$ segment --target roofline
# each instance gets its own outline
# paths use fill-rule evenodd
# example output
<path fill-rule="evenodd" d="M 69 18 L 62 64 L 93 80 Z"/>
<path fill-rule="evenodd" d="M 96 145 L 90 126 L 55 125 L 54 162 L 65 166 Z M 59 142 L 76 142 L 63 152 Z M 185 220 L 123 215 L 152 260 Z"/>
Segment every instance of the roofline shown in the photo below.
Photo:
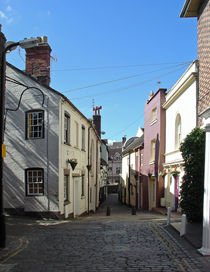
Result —
<path fill-rule="evenodd" d="M 162 91 L 166 93 L 167 91 L 167 89 L 165 88 L 159 88 L 153 96 L 148 100 L 147 101 L 146 103 L 148 104 L 152 101 L 150 100 L 154 100 L 153 99 L 158 93 Z"/>
<path fill-rule="evenodd" d="M 203 3 L 203 0 L 186 0 L 182 9 L 180 15 L 181 18 L 192 17 L 197 17 L 198 15 L 198 11 Z"/>
<path fill-rule="evenodd" d="M 53 92 L 60 96 L 67 102 L 88 122 L 93 129 L 95 131 L 96 135 L 100 141 L 101 143 L 101 139 L 98 134 L 96 130 L 91 122 L 85 115 L 81 113 L 77 107 L 69 100 L 66 96 L 54 89 L 49 86 L 44 85 L 39 82 L 38 80 L 33 77 L 29 75 L 25 72 L 19 69 L 10 63 L 6 62 L 7 65 L 11 68 L 15 70 L 20 73 L 21 73 L 25 76 L 29 78 L 38 84 L 52 92 Z"/>

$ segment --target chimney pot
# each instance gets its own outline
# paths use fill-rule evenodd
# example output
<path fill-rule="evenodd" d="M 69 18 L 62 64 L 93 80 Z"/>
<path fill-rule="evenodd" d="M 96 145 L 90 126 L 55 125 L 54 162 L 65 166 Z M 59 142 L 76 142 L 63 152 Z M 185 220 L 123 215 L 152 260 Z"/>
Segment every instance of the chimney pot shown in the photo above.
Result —
<path fill-rule="evenodd" d="M 39 37 L 39 42 L 38 46 L 35 46 L 31 48 L 26 48 L 26 73 L 36 78 L 40 83 L 44 85 L 49 86 L 50 80 L 50 57 L 51 49 L 48 43 L 47 42 L 48 40 L 46 36 L 42 36 L 44 37 Z"/>

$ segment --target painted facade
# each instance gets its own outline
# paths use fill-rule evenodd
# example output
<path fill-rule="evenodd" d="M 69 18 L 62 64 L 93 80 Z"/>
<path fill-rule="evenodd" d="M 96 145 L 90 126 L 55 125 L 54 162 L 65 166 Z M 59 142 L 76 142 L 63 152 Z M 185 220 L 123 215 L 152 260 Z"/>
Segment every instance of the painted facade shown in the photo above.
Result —
<path fill-rule="evenodd" d="M 209 91 L 210 75 L 210 60 L 209 56 L 210 52 L 210 38 L 208 34 L 210 30 L 209 18 L 210 14 L 210 0 L 186 0 L 184 4 L 183 8 L 181 12 L 181 17 L 196 17 L 197 19 L 198 54 L 199 68 L 199 81 L 198 104 L 198 113 L 200 118 L 199 123 L 205 129 L 206 133 L 205 168 L 204 192 L 203 227 L 203 233 L 202 246 L 199 252 L 203 255 L 210 255 L 210 212 L 209 214 L 210 206 L 210 187 L 209 185 L 210 159 L 210 128 L 210 95 Z"/>
<path fill-rule="evenodd" d="M 102 203 L 106 198 L 107 194 L 107 190 L 108 174 L 108 151 L 107 140 L 102 140 L 101 149 L 101 173 L 100 190 L 100 203 Z"/>
<path fill-rule="evenodd" d="M 65 96 L 49 87 L 41 84 L 36 80 L 8 63 L 6 73 L 7 77 L 6 88 L 6 126 L 4 143 L 7 145 L 7 155 L 4 161 L 4 208 L 11 212 L 51 214 L 60 217 L 77 216 L 90 211 L 95 211 L 99 204 L 100 176 L 100 151 L 101 141 L 93 125 Z M 19 108 L 16 107 L 20 101 Z M 76 166 L 72 165 L 76 162 Z"/>
<path fill-rule="evenodd" d="M 142 185 L 144 192 L 143 209 L 152 209 L 160 206 L 160 200 L 163 196 L 164 192 L 164 186 L 163 177 L 159 176 L 159 172 L 162 171 L 162 163 L 164 162 L 165 144 L 165 111 L 162 107 L 165 101 L 166 89 L 159 89 L 154 95 L 152 91 L 150 94 L 149 99 L 145 104 L 144 113 L 144 154 L 142 174 Z"/>
<path fill-rule="evenodd" d="M 122 142 L 115 142 L 111 145 L 108 145 L 109 154 L 108 163 L 108 183 L 112 185 L 118 185 L 120 182 L 120 176 L 122 165 Z"/>
<path fill-rule="evenodd" d="M 164 197 L 161 201 L 161 205 L 166 207 L 170 207 L 177 212 L 179 205 L 179 195 L 180 187 L 182 183 L 182 178 L 184 174 L 183 164 L 184 162 L 180 150 L 180 144 L 191 131 L 196 127 L 197 121 L 197 103 L 198 81 L 198 62 L 194 61 L 188 68 L 178 81 L 174 85 L 169 91 L 166 96 L 166 101 L 163 105 L 163 109 L 165 109 L 166 113 L 166 134 L 165 157 L 165 163 L 163 164 L 164 170 L 164 186 L 165 190 Z M 178 174 L 173 173 L 176 169 Z"/>
<path fill-rule="evenodd" d="M 120 184 L 120 198 L 121 202 L 130 206 L 138 208 L 141 208 L 141 204 L 143 195 L 141 185 L 141 162 L 139 161 L 144 158 L 141 156 L 144 138 L 143 133 L 143 129 L 140 130 L 142 131 L 137 134 L 138 136 L 130 138 L 124 144 L 122 148 L 122 170 Z"/>

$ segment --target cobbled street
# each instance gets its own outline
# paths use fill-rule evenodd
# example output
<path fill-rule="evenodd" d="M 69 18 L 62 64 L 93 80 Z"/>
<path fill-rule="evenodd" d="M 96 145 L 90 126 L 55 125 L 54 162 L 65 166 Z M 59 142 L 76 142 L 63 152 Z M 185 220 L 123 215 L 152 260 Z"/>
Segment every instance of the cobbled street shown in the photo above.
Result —
<path fill-rule="evenodd" d="M 166 216 L 154 213 L 144 212 L 139 212 L 135 215 L 131 214 L 130 208 L 117 204 L 116 197 L 111 195 L 110 201 L 101 206 L 97 212 L 88 216 L 84 216 L 74 220 L 57 221 L 53 220 L 35 220 L 33 219 L 8 217 L 7 224 L 8 242 L 9 246 L 0 252 L 0 271 L 22 272 L 27 271 L 35 272 L 74 271 L 165 271 L 170 272 L 177 271 L 210 271 L 206 265 L 202 262 L 202 256 L 175 232 L 171 228 L 166 226 Z M 111 209 L 111 215 L 106 217 L 106 205 L 110 205 Z"/>

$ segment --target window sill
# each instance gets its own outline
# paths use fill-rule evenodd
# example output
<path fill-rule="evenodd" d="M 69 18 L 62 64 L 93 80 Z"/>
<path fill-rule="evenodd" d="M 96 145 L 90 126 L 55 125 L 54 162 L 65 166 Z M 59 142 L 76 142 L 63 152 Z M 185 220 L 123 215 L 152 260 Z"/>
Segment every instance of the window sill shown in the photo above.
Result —
<path fill-rule="evenodd" d="M 81 196 L 81 199 L 85 199 L 85 196 Z"/>
<path fill-rule="evenodd" d="M 151 160 L 149 163 L 151 166 L 151 164 L 155 164 L 155 160 Z"/>
<path fill-rule="evenodd" d="M 86 150 L 85 149 L 81 149 L 81 151 L 86 152 Z"/>
<path fill-rule="evenodd" d="M 63 142 L 64 145 L 71 146 L 71 144 L 69 143 Z"/>
<path fill-rule="evenodd" d="M 39 137 L 35 138 L 26 138 L 24 139 L 28 141 L 33 140 L 31 141 L 38 140 L 44 140 L 46 138 L 42 137 Z"/>
<path fill-rule="evenodd" d="M 69 200 L 65 200 L 64 203 L 65 206 L 71 204 L 71 203 Z"/>
<path fill-rule="evenodd" d="M 43 194 L 41 195 L 26 195 L 25 198 L 30 198 L 39 197 L 43 197 L 45 195 Z"/>

